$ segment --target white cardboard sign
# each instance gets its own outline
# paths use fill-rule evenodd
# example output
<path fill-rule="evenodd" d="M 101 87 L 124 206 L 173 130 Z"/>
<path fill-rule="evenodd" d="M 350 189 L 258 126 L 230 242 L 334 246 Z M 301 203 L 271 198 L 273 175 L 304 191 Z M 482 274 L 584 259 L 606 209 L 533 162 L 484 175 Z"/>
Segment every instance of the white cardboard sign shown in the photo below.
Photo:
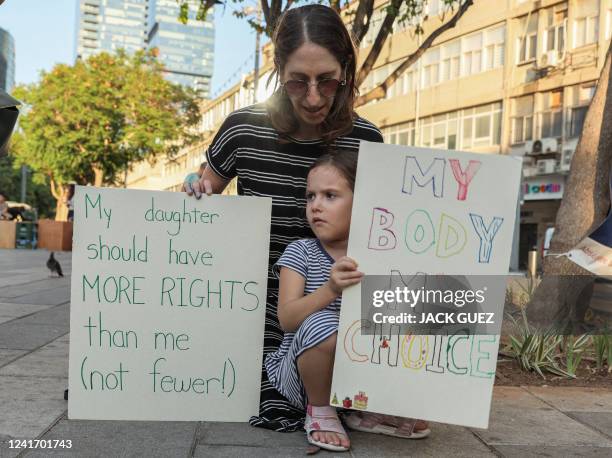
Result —
<path fill-rule="evenodd" d="M 361 142 L 348 252 L 366 275 L 388 275 L 392 273 L 410 276 L 418 273 L 458 275 L 507 275 L 509 266 L 521 172 L 521 160 L 514 157 L 396 146 Z M 361 328 L 370 325 L 361 320 L 360 286 L 345 289 L 343 295 L 330 404 L 356 409 L 476 427 L 487 427 L 499 341 L 497 335 L 461 336 L 450 341 L 448 336 L 394 336 L 383 328 L 380 335 L 361 335 Z M 386 339 L 400 339 L 389 343 Z M 499 304 L 503 309 L 503 296 Z"/>
<path fill-rule="evenodd" d="M 75 204 L 70 321 L 69 398 L 68 414 L 70 419 L 246 421 L 258 412 L 266 296 L 271 199 L 263 198 L 212 196 L 197 200 L 180 193 L 77 187 L 74 199 Z"/>

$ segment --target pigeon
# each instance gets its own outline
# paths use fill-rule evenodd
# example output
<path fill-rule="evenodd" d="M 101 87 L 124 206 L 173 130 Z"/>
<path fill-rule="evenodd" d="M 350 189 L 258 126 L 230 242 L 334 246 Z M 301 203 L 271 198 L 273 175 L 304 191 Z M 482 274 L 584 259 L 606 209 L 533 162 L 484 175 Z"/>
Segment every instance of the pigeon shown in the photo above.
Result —
<path fill-rule="evenodd" d="M 63 277 L 61 266 L 58 261 L 54 258 L 54 254 L 52 251 L 49 258 L 46 263 L 47 268 L 51 271 L 51 274 L 57 273 L 59 277 Z"/>

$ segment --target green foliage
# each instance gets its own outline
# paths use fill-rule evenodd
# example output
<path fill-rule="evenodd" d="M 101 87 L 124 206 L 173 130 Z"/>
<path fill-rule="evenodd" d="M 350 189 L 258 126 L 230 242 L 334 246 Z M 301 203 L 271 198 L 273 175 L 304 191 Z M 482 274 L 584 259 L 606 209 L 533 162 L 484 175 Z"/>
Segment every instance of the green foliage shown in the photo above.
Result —
<path fill-rule="evenodd" d="M 528 371 L 534 371 L 544 378 L 544 372 L 562 376 L 569 376 L 569 374 L 561 369 L 557 361 L 558 355 L 558 350 L 562 340 L 562 336 L 555 334 L 552 330 L 543 332 L 533 329 L 529 324 L 527 320 L 525 309 L 522 309 L 522 321 L 518 321 L 511 316 L 508 317 L 513 323 L 518 332 L 518 335 L 510 335 L 510 344 L 505 350 L 506 354 L 516 359 L 522 369 Z"/>
<path fill-rule="evenodd" d="M 224 1 L 216 0 L 196 0 L 196 12 L 195 19 L 199 21 L 205 21 L 207 16 L 208 11 L 215 5 L 221 5 L 226 3 Z M 190 3 L 194 3 L 193 0 L 176 0 L 179 5 L 179 15 L 178 19 L 182 24 L 187 24 L 190 18 L 189 16 L 190 8 Z M 234 4 L 238 1 L 233 0 Z M 243 0 L 239 0 L 240 2 Z"/>
<path fill-rule="evenodd" d="M 26 203 L 37 209 L 39 217 L 51 217 L 55 209 L 55 201 L 49 190 L 48 180 L 44 175 L 28 173 L 26 181 Z M 15 163 L 14 158 L 10 155 L 0 156 L 0 191 L 5 194 L 8 200 L 19 202 L 21 198 L 21 169 L 19 165 Z"/>
<path fill-rule="evenodd" d="M 509 336 L 510 342 L 500 353 L 515 359 L 523 370 L 536 372 L 545 379 L 545 373 L 574 379 L 584 358 L 593 360 L 590 355 L 594 355 L 597 369 L 602 369 L 607 361 L 609 372 L 612 361 L 612 335 L 592 335 L 584 334 L 579 336 L 569 335 L 560 335 L 556 329 L 551 328 L 544 330 L 534 328 L 528 323 L 525 308 L 521 309 L 522 320 L 518 321 L 513 316 L 507 315 L 514 325 L 515 333 Z"/>
<path fill-rule="evenodd" d="M 79 183 L 112 184 L 129 164 L 164 154 L 171 155 L 196 138 L 189 133 L 189 128 L 198 122 L 199 114 L 195 93 L 174 85 L 163 79 L 161 66 L 154 57 L 154 51 L 148 53 L 140 52 L 132 56 L 120 51 L 115 55 L 103 53 L 93 56 L 86 61 L 77 61 L 74 66 L 58 64 L 49 73 L 42 73 L 40 81 L 33 85 L 17 87 L 13 95 L 25 104 L 20 120 L 22 135 L 18 135 L 12 149 L 18 161 L 47 176 L 60 186 L 73 181 Z"/>
<path fill-rule="evenodd" d="M 239 18 L 244 18 L 252 28 L 271 37 L 275 24 L 268 24 L 269 21 L 276 21 L 281 13 L 300 3 L 306 4 L 313 3 L 326 4 L 334 9 L 345 8 L 352 2 L 348 0 L 317 0 L 313 1 L 295 0 L 288 1 L 278 0 L 268 0 L 268 14 L 260 5 L 256 8 L 261 9 L 266 17 L 262 20 L 256 17 L 256 10 L 251 3 L 244 0 L 195 0 L 196 6 L 192 0 L 176 0 L 180 6 L 178 20 L 185 25 L 190 20 L 190 6 L 195 6 L 197 12 L 195 16 L 195 20 L 205 20 L 207 12 L 215 5 L 223 5 L 224 9 L 230 4 L 236 5 L 232 14 Z M 423 33 L 422 22 L 427 19 L 426 10 L 429 0 L 403 0 L 401 10 L 391 5 L 385 6 L 385 12 L 391 13 L 398 17 L 396 21 L 400 23 L 408 22 L 413 25 L 415 33 L 419 34 Z M 451 12 L 460 5 L 460 0 L 442 0 L 440 6 L 441 12 L 439 16 L 443 17 L 446 13 Z M 353 16 L 356 11 L 350 11 L 348 15 Z"/>
<path fill-rule="evenodd" d="M 564 341 L 562 343 L 562 352 L 565 356 L 566 371 L 570 377 L 574 377 L 585 353 L 590 343 L 590 336 L 586 335 L 582 335 L 577 337 L 570 335 L 565 337 Z"/>
<path fill-rule="evenodd" d="M 602 369 L 607 362 L 608 367 L 609 371 L 612 370 L 612 335 L 603 334 L 601 335 L 594 335 L 592 338 L 593 344 L 593 348 L 596 364 L 597 369 Z"/>

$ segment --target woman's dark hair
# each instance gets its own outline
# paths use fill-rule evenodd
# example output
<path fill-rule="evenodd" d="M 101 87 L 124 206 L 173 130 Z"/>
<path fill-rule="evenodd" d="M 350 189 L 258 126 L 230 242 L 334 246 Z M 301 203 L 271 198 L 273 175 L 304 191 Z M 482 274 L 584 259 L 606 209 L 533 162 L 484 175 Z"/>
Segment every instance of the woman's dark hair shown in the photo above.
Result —
<path fill-rule="evenodd" d="M 337 60 L 342 68 L 342 76 L 347 83 L 339 88 L 330 111 L 322 125 L 322 138 L 325 143 L 332 143 L 337 137 L 350 133 L 356 116 L 353 107 L 356 94 L 355 80 L 356 66 L 356 53 L 354 44 L 339 14 L 333 9 L 323 5 L 314 4 L 290 9 L 281 16 L 273 36 L 275 75 L 279 78 L 290 55 L 307 41 L 327 49 Z M 268 110 L 272 124 L 283 139 L 298 131 L 299 126 L 291 102 L 283 89 L 279 87 L 268 102 Z"/>
<path fill-rule="evenodd" d="M 347 181 L 352 191 L 354 191 L 358 158 L 358 154 L 356 151 L 346 150 L 331 150 L 318 158 L 311 166 L 308 172 L 309 173 L 314 169 L 321 166 L 330 166 L 335 168 Z"/>

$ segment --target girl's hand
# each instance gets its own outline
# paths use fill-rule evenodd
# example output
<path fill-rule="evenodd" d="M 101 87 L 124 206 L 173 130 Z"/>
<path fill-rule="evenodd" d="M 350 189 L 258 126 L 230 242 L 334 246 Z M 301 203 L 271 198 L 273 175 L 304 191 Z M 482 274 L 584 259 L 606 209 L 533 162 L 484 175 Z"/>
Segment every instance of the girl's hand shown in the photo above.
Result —
<path fill-rule="evenodd" d="M 356 284 L 360 282 L 364 274 L 357 270 L 358 264 L 351 257 L 344 256 L 336 261 L 331 268 L 330 279 L 326 282 L 328 286 L 335 294 L 340 295 L 345 288 Z"/>

